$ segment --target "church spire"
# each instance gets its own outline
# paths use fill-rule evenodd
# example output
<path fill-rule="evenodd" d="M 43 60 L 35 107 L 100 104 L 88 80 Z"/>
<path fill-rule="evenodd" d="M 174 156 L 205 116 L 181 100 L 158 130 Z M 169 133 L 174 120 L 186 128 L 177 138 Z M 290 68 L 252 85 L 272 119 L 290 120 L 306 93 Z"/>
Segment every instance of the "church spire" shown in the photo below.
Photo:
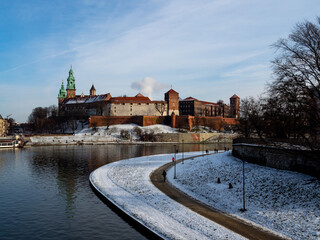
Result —
<path fill-rule="evenodd" d="M 96 90 L 93 84 L 92 85 L 92 86 L 90 90 L 90 96 L 95 96 L 96 94 Z"/>
<path fill-rule="evenodd" d="M 72 64 L 69 71 L 69 75 L 67 81 L 67 90 L 70 89 L 74 89 L 75 91 L 75 79 L 73 75 Z"/>
<path fill-rule="evenodd" d="M 72 64 L 69 71 L 69 75 L 67 81 L 67 97 L 70 98 L 75 97 L 76 94 L 75 79 L 73 75 Z"/>
<path fill-rule="evenodd" d="M 58 96 L 59 100 L 61 98 L 65 98 L 67 94 L 66 95 L 66 91 L 64 87 L 64 83 L 62 79 L 62 82 L 60 90 Z"/>

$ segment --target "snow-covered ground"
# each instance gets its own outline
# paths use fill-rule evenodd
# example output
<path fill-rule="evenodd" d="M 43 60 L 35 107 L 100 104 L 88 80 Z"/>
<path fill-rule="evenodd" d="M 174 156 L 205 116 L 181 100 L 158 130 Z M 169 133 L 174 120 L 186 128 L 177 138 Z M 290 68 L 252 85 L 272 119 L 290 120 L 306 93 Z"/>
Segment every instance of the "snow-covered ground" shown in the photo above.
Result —
<path fill-rule="evenodd" d="M 145 132 L 151 132 L 151 130 L 154 134 L 161 133 L 174 133 L 178 130 L 165 125 L 156 125 L 141 127 L 135 124 L 122 124 L 120 125 L 113 125 L 108 127 L 110 128 L 104 127 L 97 127 L 95 131 L 93 128 L 88 128 L 86 127 L 82 129 L 77 131 L 74 135 L 60 136 L 42 136 L 30 137 L 32 144 L 48 144 L 52 145 L 59 144 L 73 144 L 91 142 L 120 142 L 124 140 L 121 136 L 121 130 L 125 130 L 129 132 L 131 140 L 135 141 L 139 139 L 134 130 L 136 128 L 138 128 Z M 126 139 L 127 141 L 130 139 Z"/>
<path fill-rule="evenodd" d="M 150 173 L 157 168 L 169 162 L 172 156 L 167 155 L 160 155 L 137 158 L 115 162 L 104 166 L 94 171 L 90 176 L 90 180 L 99 191 L 124 211 L 145 225 L 165 238 L 172 239 L 243 239 L 242 237 L 215 223 L 201 216 L 169 198 L 165 195 L 152 184 L 149 177 Z M 197 155 L 201 153 L 186 153 L 185 157 Z"/>
<path fill-rule="evenodd" d="M 157 134 L 176 133 L 188 133 L 187 130 L 171 128 L 170 126 L 158 124 L 149 126 L 142 127 L 138 125 L 134 124 L 123 124 L 99 127 L 95 128 L 88 128 L 88 125 L 77 123 L 77 127 L 73 135 L 60 135 L 38 136 L 34 136 L 30 137 L 31 143 L 29 144 L 36 145 L 52 145 L 88 143 L 122 142 L 141 141 L 141 135 L 148 135 L 152 137 Z M 213 133 L 214 136 L 207 140 L 215 142 L 224 142 L 230 142 L 237 137 L 237 134 L 225 133 L 215 135 L 215 131 L 207 127 L 201 127 L 200 125 L 198 133 Z M 72 133 L 71 127 L 64 132 Z M 144 139 L 144 141 L 149 141 L 153 142 L 154 139 Z M 141 133 L 137 134 L 138 130 Z"/>
<path fill-rule="evenodd" d="M 311 176 L 283 170 L 274 169 L 253 164 L 245 163 L 245 180 L 246 212 L 240 212 L 239 209 L 243 207 L 242 176 L 242 161 L 232 156 L 230 151 L 225 153 L 196 158 L 187 161 L 177 166 L 177 179 L 173 179 L 173 169 L 168 170 L 168 180 L 175 186 L 185 192 L 189 195 L 205 203 L 246 221 L 266 227 L 293 239 L 297 239 L 320 240 L 320 182 Z M 233 185 L 233 189 L 229 189 L 229 182 Z M 220 185 L 216 182 L 219 177 L 221 181 Z"/>
<path fill-rule="evenodd" d="M 158 124 L 144 127 L 139 126 L 135 124 L 120 124 L 118 125 L 112 125 L 108 127 L 104 126 L 105 127 L 97 127 L 95 131 L 93 128 L 85 128 L 75 134 L 77 136 L 104 136 L 116 139 L 116 138 L 120 139 L 121 138 L 120 134 L 122 129 L 129 132 L 132 139 L 139 139 L 134 130 L 135 128 L 139 128 L 143 131 L 150 132 L 154 132 L 155 134 L 160 133 L 175 133 L 177 130 L 169 126 L 163 125 Z"/>

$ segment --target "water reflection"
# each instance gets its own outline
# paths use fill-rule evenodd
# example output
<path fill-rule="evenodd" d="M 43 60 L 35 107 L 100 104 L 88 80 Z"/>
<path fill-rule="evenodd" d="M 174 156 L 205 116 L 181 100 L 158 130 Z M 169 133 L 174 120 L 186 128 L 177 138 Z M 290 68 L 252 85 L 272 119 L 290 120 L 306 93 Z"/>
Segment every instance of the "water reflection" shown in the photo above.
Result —
<path fill-rule="evenodd" d="M 58 167 L 57 183 L 59 191 L 58 196 L 63 198 L 66 203 L 65 212 L 68 218 L 72 218 L 74 215 L 74 211 L 75 207 L 74 205 L 76 197 L 76 193 L 75 189 L 76 183 L 75 175 L 66 171 L 63 170 L 65 169 Z"/>
<path fill-rule="evenodd" d="M 114 145 L 107 145 L 60 146 L 46 147 L 36 147 L 19 150 L 0 150 L 0 239 L 108 239 L 145 239 L 142 235 L 125 222 L 96 197 L 90 187 L 88 179 L 91 172 L 97 168 L 108 163 L 132 157 L 173 152 L 173 144 L 160 144 L 154 145 L 148 144 Z M 201 145 L 185 144 L 184 151 L 202 151 Z M 216 149 L 218 145 L 205 145 L 208 150 Z"/>

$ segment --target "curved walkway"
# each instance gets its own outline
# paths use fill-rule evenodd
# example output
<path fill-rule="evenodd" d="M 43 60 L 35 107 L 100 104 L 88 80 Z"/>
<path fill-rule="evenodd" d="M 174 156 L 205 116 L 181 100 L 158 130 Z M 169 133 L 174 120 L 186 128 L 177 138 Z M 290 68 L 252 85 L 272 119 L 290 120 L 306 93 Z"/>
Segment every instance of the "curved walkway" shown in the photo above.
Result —
<path fill-rule="evenodd" d="M 225 227 L 232 231 L 241 235 L 249 239 L 266 240 L 274 239 L 279 240 L 283 238 L 270 232 L 265 231 L 247 223 L 224 213 L 200 202 L 188 196 L 168 183 L 163 182 L 162 172 L 172 167 L 173 163 L 172 162 L 164 165 L 152 172 L 150 178 L 153 184 L 161 191 L 172 199 L 176 201 L 195 212 Z M 193 157 L 183 159 L 185 160 L 195 158 Z M 177 164 L 183 160 L 181 159 L 176 162 Z"/>
<path fill-rule="evenodd" d="M 156 155 L 124 160 L 105 165 L 97 169 L 90 174 L 90 181 L 92 185 L 101 195 L 131 218 L 138 222 L 163 239 L 188 239 L 192 240 L 207 239 L 219 239 L 242 240 L 244 237 L 208 219 L 180 204 L 164 194 L 151 183 L 150 174 L 155 170 L 171 161 L 171 156 L 167 154 L 163 155 Z M 194 157 L 200 153 L 185 153 L 186 157 Z"/>

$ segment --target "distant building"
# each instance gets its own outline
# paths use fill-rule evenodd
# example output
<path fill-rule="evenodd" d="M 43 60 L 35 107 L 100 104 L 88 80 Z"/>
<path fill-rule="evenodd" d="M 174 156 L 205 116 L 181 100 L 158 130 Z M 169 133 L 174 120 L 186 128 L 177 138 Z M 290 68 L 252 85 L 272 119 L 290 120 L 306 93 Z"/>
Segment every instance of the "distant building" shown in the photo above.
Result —
<path fill-rule="evenodd" d="M 236 101 L 232 96 L 230 99 L 230 106 L 227 105 L 222 102 L 214 103 L 212 102 L 202 101 L 192 97 L 187 97 L 189 98 L 184 99 L 179 102 L 179 107 L 180 115 L 189 115 L 199 117 L 213 117 L 234 118 L 239 118 L 239 115 L 234 114 L 233 112 L 234 110 L 237 114 L 239 112 L 239 108 L 240 106 L 239 101 Z"/>
<path fill-rule="evenodd" d="M 165 102 L 166 100 L 168 110 L 167 111 L 167 115 L 172 115 L 173 112 L 176 116 L 180 115 L 179 110 L 179 93 L 172 89 L 165 93 Z"/>
<path fill-rule="evenodd" d="M 233 118 L 239 119 L 240 117 L 240 99 L 235 93 L 230 99 L 230 117 Z"/>
<path fill-rule="evenodd" d="M 9 122 L 5 119 L 4 120 L 0 114 L 0 137 L 6 137 L 8 134 L 10 126 Z"/>
<path fill-rule="evenodd" d="M 172 89 L 165 93 L 165 101 L 153 101 L 139 93 L 133 97 L 129 97 L 125 96 L 121 97 L 112 97 L 110 93 L 100 95 L 96 95 L 96 90 L 93 84 L 88 95 L 76 95 L 75 79 L 73 75 L 73 71 L 71 67 L 67 81 L 67 87 L 65 90 L 63 81 L 58 95 L 59 113 L 60 116 L 72 116 L 78 118 L 83 118 L 91 116 L 166 116 L 171 115 L 174 111 L 175 115 L 179 115 L 179 93 Z"/>
<path fill-rule="evenodd" d="M 183 115 L 189 115 L 199 117 L 212 117 L 235 118 L 239 118 L 240 98 L 235 95 L 230 98 L 230 107 L 222 102 L 215 103 L 203 101 L 190 97 L 183 100 L 179 101 L 179 93 L 172 89 L 164 94 L 164 101 L 153 101 L 139 93 L 133 97 L 124 96 L 122 97 L 112 97 L 110 93 L 100 95 L 96 95 L 96 90 L 93 84 L 89 91 L 89 95 L 82 94 L 80 95 L 76 95 L 75 77 L 74 78 L 72 68 L 70 68 L 69 75 L 67 79 L 67 88 L 65 89 L 63 81 L 58 95 L 59 112 L 59 116 L 73 117 L 78 118 L 86 118 L 90 116 L 170 116 L 174 113 L 176 116 Z"/>

